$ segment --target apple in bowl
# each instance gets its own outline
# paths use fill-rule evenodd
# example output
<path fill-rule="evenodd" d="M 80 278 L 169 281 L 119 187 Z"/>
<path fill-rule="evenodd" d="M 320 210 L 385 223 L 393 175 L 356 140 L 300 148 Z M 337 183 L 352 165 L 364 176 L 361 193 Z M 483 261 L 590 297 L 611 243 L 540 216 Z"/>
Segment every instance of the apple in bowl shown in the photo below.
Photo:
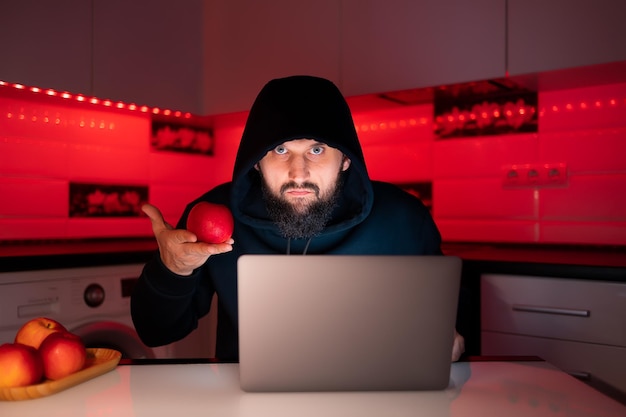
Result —
<path fill-rule="evenodd" d="M 5 343 L 0 346 L 0 388 L 5 388 L 20 387 L 35 384 L 41 381 L 43 377 L 43 362 L 38 350 L 30 346 L 19 343 Z"/>
<path fill-rule="evenodd" d="M 30 346 L 36 349 L 38 349 L 43 341 L 51 334 L 57 332 L 67 332 L 67 329 L 62 324 L 55 320 L 45 317 L 38 317 L 28 321 L 17 331 L 14 342 Z"/>
<path fill-rule="evenodd" d="M 234 222 L 232 214 L 229 208 L 225 205 L 206 202 L 202 201 L 193 206 L 189 213 L 186 224 L 186 228 L 197 236 L 198 240 L 202 242 L 215 244 L 227 241 L 232 235 L 234 227 Z"/>
<path fill-rule="evenodd" d="M 42 343 L 39 349 L 39 353 L 42 359 L 44 376 L 48 379 L 53 380 L 57 380 L 72 374 L 82 369 L 86 363 L 87 354 L 85 346 L 80 337 L 68 331 L 51 333 Z"/>

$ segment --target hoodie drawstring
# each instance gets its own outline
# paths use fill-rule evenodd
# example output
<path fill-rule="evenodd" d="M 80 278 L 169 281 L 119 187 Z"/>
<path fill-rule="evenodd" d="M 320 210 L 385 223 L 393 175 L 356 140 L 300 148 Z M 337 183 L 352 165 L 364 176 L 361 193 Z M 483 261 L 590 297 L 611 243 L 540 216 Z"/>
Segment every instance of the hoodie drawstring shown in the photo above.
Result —
<path fill-rule="evenodd" d="M 307 242 L 303 251 L 302 255 L 306 255 L 307 251 L 312 240 L 312 237 L 310 237 Z M 288 238 L 287 243 L 287 247 L 286 254 L 289 255 L 290 255 L 291 238 Z"/>
<path fill-rule="evenodd" d="M 308 248 L 312 240 L 312 237 L 310 237 L 307 242 L 303 251 L 302 255 L 306 255 Z"/>

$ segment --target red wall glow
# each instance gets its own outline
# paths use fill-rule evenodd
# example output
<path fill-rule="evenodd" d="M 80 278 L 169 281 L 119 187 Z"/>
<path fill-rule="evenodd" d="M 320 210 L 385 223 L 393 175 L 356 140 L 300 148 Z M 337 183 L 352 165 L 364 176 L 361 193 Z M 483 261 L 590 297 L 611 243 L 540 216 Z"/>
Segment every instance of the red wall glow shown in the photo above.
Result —
<path fill-rule="evenodd" d="M 428 104 L 355 112 L 354 118 L 371 178 L 398 183 L 433 182 L 433 214 L 445 241 L 465 241 L 626 245 L 626 127 L 626 83 L 604 86 L 539 93 L 539 129 L 537 133 L 437 140 L 434 133 L 433 106 Z M 0 82 L 0 220 L 0 240 L 61 239 L 142 236 L 152 236 L 149 224 L 144 218 L 68 218 L 69 183 L 129 184 L 149 187 L 149 200 L 161 208 L 169 222 L 176 223 L 185 204 L 215 185 L 229 180 L 246 114 L 214 116 L 215 155 L 209 156 L 156 152 L 150 148 L 150 124 L 154 116 L 191 121 L 196 116 L 185 113 Z M 565 176 L 562 181 L 550 183 L 548 177 L 551 167 L 560 167 Z M 522 174 L 520 183 L 510 184 L 506 178 L 512 167 Z M 535 169 L 540 177 L 523 177 Z"/>

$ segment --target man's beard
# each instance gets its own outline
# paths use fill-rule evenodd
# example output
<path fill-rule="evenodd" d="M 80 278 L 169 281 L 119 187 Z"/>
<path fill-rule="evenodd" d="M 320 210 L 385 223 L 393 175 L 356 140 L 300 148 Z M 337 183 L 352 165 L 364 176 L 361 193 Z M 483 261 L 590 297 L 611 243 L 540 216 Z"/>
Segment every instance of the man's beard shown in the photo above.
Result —
<path fill-rule="evenodd" d="M 316 184 L 306 182 L 299 185 L 294 182 L 285 183 L 281 188 L 281 196 L 274 195 L 268 188 L 264 180 L 262 178 L 262 185 L 263 195 L 268 213 L 270 217 L 278 227 L 283 237 L 295 239 L 302 238 L 309 238 L 319 235 L 330 219 L 334 208 L 336 207 L 339 194 L 342 187 L 343 179 L 342 170 L 338 174 L 333 190 L 329 190 L 323 198 L 319 199 L 319 188 Z M 301 188 L 313 190 L 318 198 L 318 200 L 308 203 L 308 207 L 303 207 L 300 204 L 299 210 L 295 208 L 293 204 L 281 197 L 285 189 Z M 294 204 L 299 205 L 298 201 Z"/>

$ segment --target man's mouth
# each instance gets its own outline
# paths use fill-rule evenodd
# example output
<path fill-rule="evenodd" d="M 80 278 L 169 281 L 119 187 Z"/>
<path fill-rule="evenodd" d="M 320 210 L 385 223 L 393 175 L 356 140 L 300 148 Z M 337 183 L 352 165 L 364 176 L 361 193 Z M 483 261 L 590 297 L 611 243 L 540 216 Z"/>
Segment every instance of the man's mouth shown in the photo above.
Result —
<path fill-rule="evenodd" d="M 281 188 L 281 195 L 287 195 L 295 197 L 302 197 L 310 195 L 318 195 L 319 189 L 315 185 L 311 184 L 307 184 L 297 185 L 292 183 L 286 184 Z"/>
<path fill-rule="evenodd" d="M 284 194 L 288 194 L 289 195 L 298 197 L 300 196 L 304 196 L 312 194 L 315 194 L 315 190 L 308 188 L 296 188 L 294 189 L 289 189 L 284 192 Z"/>

